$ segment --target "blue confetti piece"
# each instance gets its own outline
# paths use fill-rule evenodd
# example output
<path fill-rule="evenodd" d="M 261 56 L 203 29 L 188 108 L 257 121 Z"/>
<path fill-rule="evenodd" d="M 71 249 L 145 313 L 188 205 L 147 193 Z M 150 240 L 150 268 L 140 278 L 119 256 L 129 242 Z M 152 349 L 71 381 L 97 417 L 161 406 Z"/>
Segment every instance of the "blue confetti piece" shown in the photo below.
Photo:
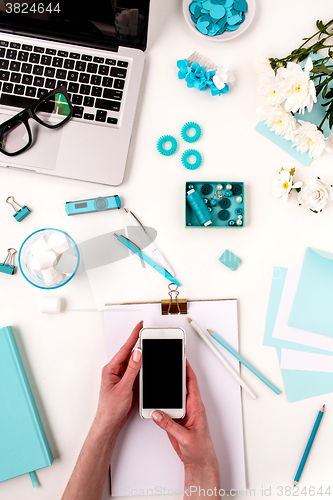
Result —
<path fill-rule="evenodd" d="M 235 25 L 229 25 L 226 27 L 226 31 L 234 31 L 238 29 L 239 28 L 239 24 Z"/>
<path fill-rule="evenodd" d="M 237 25 L 235 24 L 240 24 L 241 20 L 241 16 L 240 15 L 236 15 L 231 17 L 228 19 L 228 24 L 232 26 Z"/>
<path fill-rule="evenodd" d="M 206 0 L 206 1 L 202 3 L 202 6 L 203 8 L 208 10 L 209 11 L 211 9 L 212 5 L 211 0 Z"/>
<path fill-rule="evenodd" d="M 224 7 L 232 7 L 234 3 L 234 0 L 225 0 L 224 5 Z"/>
<path fill-rule="evenodd" d="M 215 24 L 213 24 L 208 31 L 208 35 L 211 36 L 215 36 L 217 32 L 219 29 L 219 27 Z"/>
<path fill-rule="evenodd" d="M 209 14 L 209 10 L 205 9 L 201 9 L 201 13 L 205 13 Z"/>
<path fill-rule="evenodd" d="M 210 11 L 211 18 L 218 20 L 224 17 L 224 16 L 226 12 L 225 8 L 221 5 L 213 5 Z"/>
<path fill-rule="evenodd" d="M 197 4 L 195 2 L 191 2 L 189 6 L 189 9 L 190 13 L 194 14 L 195 12 L 195 8 Z"/>
<path fill-rule="evenodd" d="M 235 0 L 234 5 L 234 9 L 235 9 L 242 12 L 247 12 L 248 6 L 246 0 Z"/>
<path fill-rule="evenodd" d="M 219 20 L 216 24 L 221 28 L 224 29 L 224 28 L 227 23 L 227 17 L 225 16 Z"/>
<path fill-rule="evenodd" d="M 208 21 L 205 21 L 201 22 L 197 22 L 196 27 L 202 34 L 206 35 L 208 32 L 207 27 L 208 27 L 210 23 Z"/>
<path fill-rule="evenodd" d="M 206 15 L 203 15 L 199 17 L 197 22 L 201 23 L 204 22 L 208 21 L 209 25 L 211 22 L 211 18 L 208 14 L 204 14 Z"/>

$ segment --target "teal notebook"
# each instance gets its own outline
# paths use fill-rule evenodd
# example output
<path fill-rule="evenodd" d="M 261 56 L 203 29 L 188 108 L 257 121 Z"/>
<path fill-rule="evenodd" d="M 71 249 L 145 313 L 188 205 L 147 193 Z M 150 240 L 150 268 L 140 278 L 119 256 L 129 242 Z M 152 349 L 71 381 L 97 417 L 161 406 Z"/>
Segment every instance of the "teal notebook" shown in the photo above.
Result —
<path fill-rule="evenodd" d="M 15 341 L 11 327 L 0 328 L 0 482 L 43 468 L 52 464 L 53 458 L 33 397 Z M 34 474 L 31 474 L 33 482 Z"/>

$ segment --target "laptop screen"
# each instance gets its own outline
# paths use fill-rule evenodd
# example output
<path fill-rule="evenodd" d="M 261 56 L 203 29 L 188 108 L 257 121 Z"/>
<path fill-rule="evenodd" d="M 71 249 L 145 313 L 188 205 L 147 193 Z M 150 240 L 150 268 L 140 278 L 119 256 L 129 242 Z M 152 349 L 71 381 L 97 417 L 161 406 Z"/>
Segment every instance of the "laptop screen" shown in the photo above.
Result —
<path fill-rule="evenodd" d="M 18 1 L 0 0 L 0 30 L 11 33 L 33 36 L 83 45 L 114 50 L 120 45 L 146 50 L 149 6 L 149 0 L 90 0 L 30 1 Z"/>

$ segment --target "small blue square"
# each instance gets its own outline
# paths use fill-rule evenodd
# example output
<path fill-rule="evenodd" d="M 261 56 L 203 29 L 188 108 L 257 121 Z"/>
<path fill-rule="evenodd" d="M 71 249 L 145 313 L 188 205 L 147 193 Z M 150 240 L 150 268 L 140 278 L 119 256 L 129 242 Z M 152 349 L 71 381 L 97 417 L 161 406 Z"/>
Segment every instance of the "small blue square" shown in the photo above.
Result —
<path fill-rule="evenodd" d="M 221 256 L 219 259 L 220 262 L 233 271 L 237 269 L 242 260 L 228 250 L 225 250 L 225 251 Z"/>

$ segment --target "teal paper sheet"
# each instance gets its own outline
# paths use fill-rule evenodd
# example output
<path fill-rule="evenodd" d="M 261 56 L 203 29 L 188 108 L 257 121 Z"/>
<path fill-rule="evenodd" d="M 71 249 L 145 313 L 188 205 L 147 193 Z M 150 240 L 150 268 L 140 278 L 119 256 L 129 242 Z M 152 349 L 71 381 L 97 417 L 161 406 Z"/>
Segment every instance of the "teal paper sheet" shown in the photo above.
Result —
<path fill-rule="evenodd" d="M 288 401 L 293 402 L 303 399 L 333 392 L 333 373 L 281 369 Z M 310 352 L 333 355 L 333 353 L 319 349 L 312 348 L 304 345 L 273 338 L 272 336 L 287 273 L 287 268 L 278 267 L 274 267 L 273 277 L 269 302 L 266 323 L 264 338 L 264 345 L 271 346 L 275 346 L 277 350 L 279 361 L 281 360 L 281 348 L 285 348 Z"/>
<path fill-rule="evenodd" d="M 52 464 L 53 458 L 38 413 L 13 335 L 11 327 L 0 328 L 0 444 L 0 482 L 23 474 L 32 472 Z"/>
<path fill-rule="evenodd" d="M 273 337 L 273 333 L 279 307 L 288 269 L 281 267 L 274 267 L 273 277 L 269 302 L 267 314 L 263 345 L 279 348 L 284 348 L 327 355 L 333 356 L 333 352 L 293 342 L 279 339 Z"/>
<path fill-rule="evenodd" d="M 312 248 L 307 248 L 299 281 L 291 313 L 288 324 L 294 327 L 328 336 L 333 337 L 332 307 L 333 301 L 333 254 Z"/>

